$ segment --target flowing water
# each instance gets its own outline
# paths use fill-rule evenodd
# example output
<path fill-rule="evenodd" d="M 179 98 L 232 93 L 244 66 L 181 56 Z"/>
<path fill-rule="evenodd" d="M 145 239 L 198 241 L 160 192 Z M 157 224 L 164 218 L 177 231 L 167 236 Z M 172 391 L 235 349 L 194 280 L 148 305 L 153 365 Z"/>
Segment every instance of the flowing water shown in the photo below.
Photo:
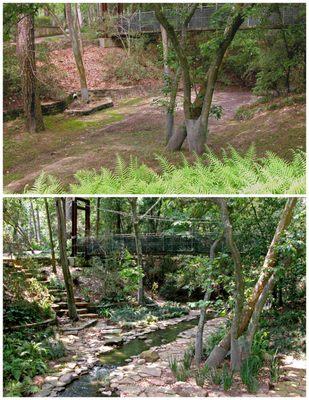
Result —
<path fill-rule="evenodd" d="M 137 338 L 115 349 L 108 353 L 104 354 L 100 357 L 101 365 L 95 367 L 87 374 L 82 376 L 67 386 L 58 396 L 61 397 L 103 397 L 99 390 L 108 378 L 111 371 L 117 367 L 128 363 L 126 360 L 131 357 L 138 355 L 142 352 L 149 349 L 154 346 L 159 346 L 174 341 L 180 333 L 193 327 L 197 324 L 197 320 L 191 320 L 193 321 L 180 322 L 179 324 L 168 327 L 164 330 L 160 330 L 147 334 L 147 339 L 144 340 Z"/>

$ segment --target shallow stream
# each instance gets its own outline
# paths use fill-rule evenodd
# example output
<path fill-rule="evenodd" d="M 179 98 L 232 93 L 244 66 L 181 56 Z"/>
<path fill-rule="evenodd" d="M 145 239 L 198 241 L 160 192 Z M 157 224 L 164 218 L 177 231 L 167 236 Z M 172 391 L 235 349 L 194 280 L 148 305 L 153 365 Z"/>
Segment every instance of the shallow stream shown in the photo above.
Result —
<path fill-rule="evenodd" d="M 197 320 L 194 320 L 177 323 L 179 324 L 170 326 L 163 330 L 158 330 L 148 334 L 146 339 L 137 338 L 112 350 L 111 352 L 104 354 L 100 357 L 101 365 L 95 367 L 88 373 L 82 376 L 67 386 L 64 391 L 60 392 L 58 396 L 61 397 L 104 397 L 98 390 L 104 386 L 104 381 L 107 381 L 109 375 L 112 370 L 119 366 L 122 366 L 128 363 L 130 357 L 138 355 L 142 352 L 149 349 L 154 346 L 159 346 L 174 341 L 180 333 L 193 327 L 197 324 Z"/>

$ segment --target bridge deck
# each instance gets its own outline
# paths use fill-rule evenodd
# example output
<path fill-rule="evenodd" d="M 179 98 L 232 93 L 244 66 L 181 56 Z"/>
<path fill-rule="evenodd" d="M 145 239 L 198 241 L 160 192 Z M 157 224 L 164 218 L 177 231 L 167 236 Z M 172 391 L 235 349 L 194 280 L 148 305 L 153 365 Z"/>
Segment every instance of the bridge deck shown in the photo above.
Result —
<path fill-rule="evenodd" d="M 154 11 L 150 11 L 146 12 L 137 12 L 131 15 L 125 15 L 118 17 L 118 28 L 121 33 L 156 33 L 160 32 L 160 25 L 156 18 Z M 214 29 L 212 18 L 214 14 L 222 5 L 218 4 L 210 7 L 197 8 L 188 26 L 188 31 L 205 31 Z M 277 28 L 282 25 L 289 25 L 297 23 L 300 17 L 300 8 L 295 4 L 281 7 L 281 19 L 278 14 L 274 13 L 266 17 L 268 22 L 267 26 L 269 28 Z M 261 20 L 257 18 L 248 17 L 242 25 L 240 29 L 255 28 L 261 24 Z M 177 14 L 171 10 L 166 12 L 167 17 L 173 26 L 177 29 L 180 28 L 181 20 Z"/>
<path fill-rule="evenodd" d="M 157 235 L 150 234 L 141 236 L 142 253 L 146 255 L 159 255 L 168 254 L 172 255 L 183 254 L 209 254 L 211 244 L 213 243 L 214 239 L 212 235 L 206 236 L 191 236 L 169 235 Z M 132 254 L 136 253 L 135 239 L 133 235 L 120 235 L 113 235 L 98 239 L 92 238 L 85 238 L 77 240 L 77 253 L 85 253 L 90 256 L 96 256 L 105 255 L 114 252 L 121 252 L 126 249 Z"/>

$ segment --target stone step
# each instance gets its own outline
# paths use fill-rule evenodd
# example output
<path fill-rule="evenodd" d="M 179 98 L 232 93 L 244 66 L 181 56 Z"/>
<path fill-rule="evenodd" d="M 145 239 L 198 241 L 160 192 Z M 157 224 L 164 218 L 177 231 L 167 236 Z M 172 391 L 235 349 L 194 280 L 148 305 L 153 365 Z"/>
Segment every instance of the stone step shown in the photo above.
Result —
<path fill-rule="evenodd" d="M 79 316 L 81 319 L 88 318 L 98 318 L 98 314 L 90 313 L 88 314 L 82 314 Z"/>
<path fill-rule="evenodd" d="M 61 289 L 51 288 L 49 288 L 49 293 L 54 295 L 58 295 L 60 296 L 66 294 L 66 291 Z"/>
<path fill-rule="evenodd" d="M 88 313 L 88 309 L 86 308 L 79 308 L 78 310 L 77 308 L 77 313 L 82 315 L 83 314 L 87 314 Z"/>
<path fill-rule="evenodd" d="M 91 304 L 89 302 L 83 301 L 75 301 L 76 308 L 77 307 L 87 307 Z"/>
<path fill-rule="evenodd" d="M 88 304 L 89 303 L 81 302 L 77 302 L 75 304 L 77 309 L 78 308 L 85 308 Z M 67 306 L 67 302 L 58 302 L 60 303 L 55 302 L 55 304 L 56 304 L 60 307 L 66 308 Z"/>

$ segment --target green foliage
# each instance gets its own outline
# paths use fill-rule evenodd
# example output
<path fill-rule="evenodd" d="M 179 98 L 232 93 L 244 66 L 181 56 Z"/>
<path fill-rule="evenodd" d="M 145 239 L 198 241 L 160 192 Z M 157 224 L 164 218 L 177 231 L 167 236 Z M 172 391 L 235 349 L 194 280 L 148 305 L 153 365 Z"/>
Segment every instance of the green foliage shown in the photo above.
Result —
<path fill-rule="evenodd" d="M 220 385 L 222 381 L 222 370 L 217 368 L 210 368 L 208 373 L 208 377 L 212 383 L 216 385 Z"/>
<path fill-rule="evenodd" d="M 206 341 L 206 342 L 203 347 L 203 358 L 205 358 L 206 359 L 210 354 L 216 345 L 217 346 L 226 334 L 226 327 L 221 327 L 221 328 L 214 332 L 210 334 Z"/>
<path fill-rule="evenodd" d="M 236 150 L 232 149 L 228 155 L 225 151 L 220 159 L 210 152 L 191 165 L 185 160 L 182 166 L 175 166 L 162 157 L 158 157 L 163 171 L 159 174 L 144 164 L 139 165 L 137 161 L 132 159 L 128 166 L 121 162 L 121 169 L 117 168 L 114 173 L 108 169 L 104 168 L 100 172 L 83 170 L 76 173 L 75 177 L 78 183 L 72 184 L 66 192 L 83 194 L 102 193 L 114 194 L 118 193 L 135 194 L 149 193 L 154 194 L 172 193 L 177 194 L 185 193 L 196 194 L 218 194 L 222 193 L 229 194 L 241 193 L 296 194 L 305 194 L 305 155 L 302 151 L 294 152 L 292 161 L 287 161 L 268 151 L 266 158 L 257 159 L 253 147 L 246 154 L 240 155 Z M 53 180 L 50 186 L 47 180 L 49 177 L 41 175 L 36 181 L 31 193 L 46 193 L 49 189 L 49 193 L 62 193 L 66 191 Z"/>
<path fill-rule="evenodd" d="M 3 374 L 5 385 L 5 396 L 26 396 L 37 392 L 38 388 L 32 383 L 31 378 L 39 374 L 43 374 L 47 372 L 47 361 L 56 359 L 65 355 L 64 347 L 62 343 L 53 338 L 51 329 L 34 334 L 29 331 L 24 331 L 16 333 L 4 335 L 3 366 Z"/>
<path fill-rule="evenodd" d="M 124 321 L 128 322 L 137 321 L 143 321 L 147 323 L 150 323 L 157 320 L 162 320 L 179 317 L 188 314 L 189 310 L 185 307 L 182 307 L 176 304 L 168 304 L 168 303 L 161 307 L 150 307 L 152 308 L 144 307 L 137 307 L 125 306 L 121 308 L 112 309 L 108 312 L 112 321 L 117 322 Z M 104 312 L 106 314 L 106 306 Z"/>
<path fill-rule="evenodd" d="M 222 374 L 222 384 L 224 391 L 228 391 L 231 387 L 233 383 L 233 373 L 229 368 L 227 364 L 226 363 L 223 365 Z"/>
<path fill-rule="evenodd" d="M 203 387 L 205 383 L 206 377 L 205 370 L 202 368 L 198 368 L 196 372 L 195 373 L 195 381 L 198 386 Z"/>
<path fill-rule="evenodd" d="M 135 260 L 133 256 L 126 250 L 120 266 L 121 269 L 119 274 L 124 283 L 124 290 L 129 294 L 137 290 L 138 289 L 140 280 L 143 278 L 144 274 L 142 266 L 137 265 Z"/>
<path fill-rule="evenodd" d="M 255 358 L 250 358 L 249 356 L 243 363 L 241 369 L 240 374 L 242 381 L 246 386 L 249 393 L 256 393 L 259 387 L 259 383 L 257 378 L 256 375 L 256 370 L 257 366 Z"/>
<path fill-rule="evenodd" d="M 184 362 L 177 362 L 177 361 L 174 357 L 170 357 L 168 362 L 169 364 L 169 366 L 173 374 L 177 381 L 186 382 L 190 375 L 190 367 L 187 368 L 187 363 L 185 366 Z"/>
<path fill-rule="evenodd" d="M 270 380 L 272 383 L 276 383 L 279 381 L 280 377 L 280 364 L 279 360 L 277 356 L 277 351 L 273 354 L 270 361 L 269 370 Z"/>
<path fill-rule="evenodd" d="M 52 289 L 56 289 L 63 290 L 65 289 L 65 285 L 64 283 L 57 275 L 53 274 L 50 278 L 49 280 L 48 287 Z"/>
<path fill-rule="evenodd" d="M 46 308 L 41 307 L 38 303 L 34 302 L 30 302 L 26 300 L 19 300 L 14 302 L 5 310 L 4 317 L 4 322 L 6 326 L 20 325 L 37 322 L 40 322 L 44 320 L 53 316 L 52 310 L 48 307 Z"/>

